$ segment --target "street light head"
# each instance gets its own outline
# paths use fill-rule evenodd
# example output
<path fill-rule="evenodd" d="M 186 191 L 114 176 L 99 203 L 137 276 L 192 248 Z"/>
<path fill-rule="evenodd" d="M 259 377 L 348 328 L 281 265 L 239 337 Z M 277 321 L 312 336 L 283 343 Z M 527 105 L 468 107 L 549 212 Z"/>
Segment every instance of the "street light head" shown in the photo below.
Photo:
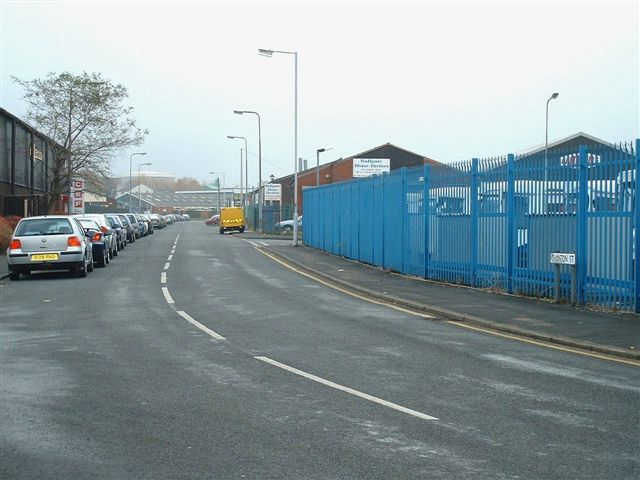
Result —
<path fill-rule="evenodd" d="M 233 113 L 236 114 L 243 115 L 241 114 L 245 113 L 244 111 L 236 110 L 234 110 Z"/>
<path fill-rule="evenodd" d="M 273 50 L 261 49 L 258 50 L 259 55 L 261 55 L 267 57 L 272 57 L 273 53 L 274 53 Z"/>
<path fill-rule="evenodd" d="M 559 95 L 559 93 L 553 93 L 551 97 L 552 99 L 556 99 Z"/>

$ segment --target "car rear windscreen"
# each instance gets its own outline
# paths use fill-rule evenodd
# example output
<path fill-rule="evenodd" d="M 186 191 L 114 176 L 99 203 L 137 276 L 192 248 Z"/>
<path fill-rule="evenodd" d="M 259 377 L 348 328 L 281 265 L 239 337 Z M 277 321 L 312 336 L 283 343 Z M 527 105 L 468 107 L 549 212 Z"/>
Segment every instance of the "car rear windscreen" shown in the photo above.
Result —
<path fill-rule="evenodd" d="M 72 234 L 73 230 L 69 220 L 65 218 L 59 218 L 55 219 L 43 219 L 23 220 L 18 226 L 15 232 L 15 236 L 29 236 L 52 235 Z"/>

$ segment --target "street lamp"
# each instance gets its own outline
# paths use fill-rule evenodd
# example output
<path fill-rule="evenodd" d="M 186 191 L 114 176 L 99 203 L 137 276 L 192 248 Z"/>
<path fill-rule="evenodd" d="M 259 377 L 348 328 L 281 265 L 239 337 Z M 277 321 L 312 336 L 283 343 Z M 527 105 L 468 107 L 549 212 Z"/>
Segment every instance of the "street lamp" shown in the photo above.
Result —
<path fill-rule="evenodd" d="M 298 76 L 298 51 L 283 51 L 264 49 L 259 49 L 258 53 L 263 56 L 270 57 L 275 53 L 293 55 L 294 57 L 294 201 L 293 224 L 293 247 L 297 246 L 298 242 L 298 158 Z"/>
<path fill-rule="evenodd" d="M 260 116 L 257 112 L 253 111 L 239 110 L 234 110 L 234 114 L 242 115 L 246 113 L 256 115 L 258 120 L 258 130 L 259 146 L 258 150 L 259 164 L 259 169 L 258 200 L 259 200 L 258 211 L 258 229 L 261 233 L 263 231 L 262 227 L 263 215 L 262 216 L 263 204 L 262 186 L 261 175 L 262 171 L 261 166 L 261 121 Z"/>
<path fill-rule="evenodd" d="M 139 204 L 138 213 L 141 213 L 141 201 L 140 182 L 140 167 L 143 166 L 148 166 L 153 164 L 150 162 L 146 162 L 148 163 L 144 163 L 138 164 L 138 194 Z"/>
<path fill-rule="evenodd" d="M 556 99 L 559 95 L 559 93 L 553 93 L 546 103 L 546 111 L 545 134 L 545 153 L 544 160 L 545 172 L 544 176 L 545 182 L 548 178 L 548 120 L 549 102 L 554 99 Z"/>
<path fill-rule="evenodd" d="M 220 182 L 220 178 L 218 177 L 217 176 L 216 180 L 218 192 L 218 212 L 220 215 L 221 205 L 221 201 Z M 223 178 L 223 185 L 226 185 L 225 178 L 225 173 L 223 172 L 216 172 L 210 171 L 209 174 L 211 175 L 222 174 Z"/>
<path fill-rule="evenodd" d="M 334 147 L 327 147 L 325 148 L 317 149 L 317 162 L 316 181 L 316 186 L 320 186 L 320 178 L 319 159 L 319 154 L 326 151 L 330 150 Z"/>
<path fill-rule="evenodd" d="M 246 192 L 243 192 L 244 196 L 243 206 L 247 205 L 246 204 L 246 200 L 248 191 L 248 155 L 247 138 L 240 136 L 232 136 L 228 135 L 227 138 L 230 139 L 240 139 L 244 140 L 245 146 L 245 186 Z M 242 190 L 242 157 L 241 159 L 241 192 Z"/>
<path fill-rule="evenodd" d="M 146 152 L 135 152 L 130 155 L 130 165 L 129 186 L 129 191 L 128 189 L 129 196 L 129 200 L 128 205 L 129 203 L 129 208 L 131 211 L 131 207 L 132 203 L 131 201 L 132 181 L 132 157 L 136 155 L 146 155 Z"/>

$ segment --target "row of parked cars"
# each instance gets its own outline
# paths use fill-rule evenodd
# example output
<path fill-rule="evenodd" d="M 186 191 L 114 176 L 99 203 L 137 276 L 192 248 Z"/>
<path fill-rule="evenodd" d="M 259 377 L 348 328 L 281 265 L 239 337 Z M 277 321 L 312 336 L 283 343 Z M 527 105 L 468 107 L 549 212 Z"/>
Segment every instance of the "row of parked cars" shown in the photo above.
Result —
<path fill-rule="evenodd" d="M 86 277 L 87 273 L 93 271 L 94 266 L 105 267 L 128 245 L 178 220 L 178 215 L 168 215 L 125 213 L 109 213 L 103 214 L 54 215 L 27 217 L 20 220 L 15 229 L 7 253 L 10 280 L 20 280 L 20 275 L 42 270 L 67 270 L 81 277 Z"/>

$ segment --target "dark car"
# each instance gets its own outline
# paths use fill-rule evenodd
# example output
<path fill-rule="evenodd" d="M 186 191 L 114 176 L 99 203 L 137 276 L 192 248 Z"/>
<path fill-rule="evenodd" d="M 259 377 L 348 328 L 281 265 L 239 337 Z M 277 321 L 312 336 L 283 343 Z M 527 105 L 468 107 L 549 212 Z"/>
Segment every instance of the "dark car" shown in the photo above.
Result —
<path fill-rule="evenodd" d="M 100 230 L 100 226 L 92 219 L 79 217 L 81 218 L 76 218 L 87 233 L 95 230 L 97 232 L 91 237 L 92 247 L 93 259 L 98 267 L 105 267 L 109 262 L 109 250 L 104 233 Z"/>

